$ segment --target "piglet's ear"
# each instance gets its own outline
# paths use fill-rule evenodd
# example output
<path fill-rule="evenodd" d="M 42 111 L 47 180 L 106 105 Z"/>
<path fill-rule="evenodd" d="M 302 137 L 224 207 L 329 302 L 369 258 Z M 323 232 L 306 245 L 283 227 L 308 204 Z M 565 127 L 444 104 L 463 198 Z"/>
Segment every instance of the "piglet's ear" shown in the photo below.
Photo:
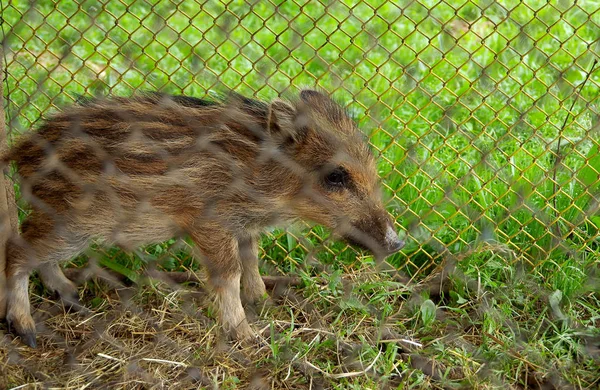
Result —
<path fill-rule="evenodd" d="M 340 123 L 348 119 L 347 115 L 343 108 L 326 94 L 319 91 L 308 89 L 300 91 L 300 96 L 302 103 L 312 111 L 319 113 L 329 120 L 334 123 Z"/>
<path fill-rule="evenodd" d="M 275 99 L 269 106 L 268 123 L 270 133 L 275 137 L 279 138 L 286 142 L 298 142 L 303 136 L 305 132 L 305 128 L 302 124 L 301 116 L 297 109 L 289 103 L 279 99 Z"/>
<path fill-rule="evenodd" d="M 300 92 L 300 97 L 303 102 L 310 105 L 327 105 L 332 103 L 330 97 L 323 93 L 315 90 L 309 89 L 305 89 Z"/>

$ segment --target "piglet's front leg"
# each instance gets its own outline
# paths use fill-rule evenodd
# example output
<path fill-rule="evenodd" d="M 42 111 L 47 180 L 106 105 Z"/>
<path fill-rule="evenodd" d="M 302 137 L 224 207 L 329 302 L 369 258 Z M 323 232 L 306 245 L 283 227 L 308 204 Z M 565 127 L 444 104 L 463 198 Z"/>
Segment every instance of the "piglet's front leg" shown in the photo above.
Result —
<path fill-rule="evenodd" d="M 240 282 L 242 275 L 242 269 L 237 238 L 226 229 L 216 223 L 206 223 L 204 224 L 195 224 L 194 229 L 191 236 L 201 254 L 202 262 L 207 270 L 209 286 L 215 295 L 219 322 L 226 335 L 232 339 L 247 340 L 257 336 L 248 323 L 242 304 L 240 294 Z"/>

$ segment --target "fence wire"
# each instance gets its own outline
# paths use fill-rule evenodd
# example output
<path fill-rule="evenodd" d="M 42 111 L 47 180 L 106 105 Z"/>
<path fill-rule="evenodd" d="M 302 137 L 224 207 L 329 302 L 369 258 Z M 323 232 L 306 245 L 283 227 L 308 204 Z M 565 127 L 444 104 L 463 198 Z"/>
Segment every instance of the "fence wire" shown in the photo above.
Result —
<path fill-rule="evenodd" d="M 303 88 L 317 88 L 332 95 L 367 137 L 375 158 L 386 208 L 406 245 L 382 262 L 307 219 L 271 229 L 260 237 L 258 258 L 270 298 L 245 306 L 250 325 L 259 338 L 252 345 L 222 339 L 215 304 L 192 240 L 184 235 L 142 246 L 122 241 L 114 248 L 95 240 L 75 258 L 65 258 L 64 272 L 78 287 L 79 311 L 71 310 L 54 298 L 40 268 L 28 287 L 38 347 L 29 349 L 2 324 L 0 388 L 240 388 L 598 388 L 600 381 L 599 217 L 600 157 L 598 132 L 600 120 L 600 4 L 596 1 L 325 1 L 85 1 L 31 2 L 2 0 L 2 28 L 4 107 L 10 146 L 74 103 L 95 97 L 155 96 L 160 102 L 149 107 L 146 117 L 122 120 L 123 126 L 149 131 L 141 123 L 198 120 L 188 109 L 205 110 L 198 101 L 162 100 L 149 92 L 216 100 L 229 90 L 264 103 L 269 116 L 280 98 L 297 101 Z M 15 187 L 19 221 L 31 220 L 36 201 L 13 167 L 5 176 Z M 148 217 L 147 231 L 138 233 L 148 239 L 162 220 L 149 218 L 162 205 L 152 204 L 149 209 L 111 210 L 117 219 Z M 58 161 L 75 174 L 68 191 L 95 193 L 81 175 L 76 160 Z M 163 148 L 152 155 L 171 154 L 174 141 L 148 136 Z M 176 199 L 183 211 L 188 201 L 173 191 L 163 198 L 166 205 Z M 73 149 L 44 151 L 48 164 Z M 52 177 L 48 166 L 39 163 L 36 181 Z M 66 239 L 58 222 L 50 217 L 56 240 Z M 104 157 L 106 145 L 96 145 L 86 152 Z M 137 182 L 122 190 L 138 196 L 142 186 Z M 93 111 L 109 118 L 124 107 Z M 205 143 L 197 124 L 192 142 Z M 139 140 L 122 138 L 116 142 L 126 148 Z M 211 126 L 228 125 L 229 111 Z M 219 140 L 219 154 L 235 146 Z M 156 119 L 166 109 L 174 118 Z M 103 210 L 97 210 L 89 221 L 103 217 Z M 241 121 L 247 129 L 264 125 Z M 286 183 L 272 189 L 274 199 Z M 135 169 L 150 169 L 150 159 Z M 115 157 L 130 158 L 123 148 Z M 70 134 L 84 134 L 75 125 Z"/>

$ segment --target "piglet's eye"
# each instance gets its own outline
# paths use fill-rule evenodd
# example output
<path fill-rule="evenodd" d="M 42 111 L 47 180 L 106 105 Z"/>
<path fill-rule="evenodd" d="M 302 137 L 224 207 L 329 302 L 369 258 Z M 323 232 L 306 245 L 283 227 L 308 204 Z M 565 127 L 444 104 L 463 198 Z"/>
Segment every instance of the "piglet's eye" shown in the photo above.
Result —
<path fill-rule="evenodd" d="M 348 185 L 349 179 L 349 175 L 347 171 L 342 167 L 337 167 L 325 176 L 325 183 L 331 187 L 342 188 Z"/>

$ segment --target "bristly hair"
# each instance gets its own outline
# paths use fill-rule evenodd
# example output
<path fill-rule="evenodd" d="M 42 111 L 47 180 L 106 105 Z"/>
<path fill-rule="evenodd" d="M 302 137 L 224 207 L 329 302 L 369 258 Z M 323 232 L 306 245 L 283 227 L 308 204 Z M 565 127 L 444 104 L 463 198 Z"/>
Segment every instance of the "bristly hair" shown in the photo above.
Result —
<path fill-rule="evenodd" d="M 218 104 L 217 102 L 198 98 L 184 95 L 168 95 L 168 97 L 178 104 L 185 107 L 192 108 L 196 108 L 213 106 Z"/>
<path fill-rule="evenodd" d="M 266 117 L 268 114 L 269 108 L 268 104 L 262 101 L 246 97 L 233 91 L 229 91 L 220 98 L 224 101 L 236 101 L 240 103 L 242 107 L 250 113 L 262 117 Z"/>
<path fill-rule="evenodd" d="M 191 108 L 198 107 L 198 108 L 218 105 L 219 102 L 183 95 L 176 95 L 153 91 L 144 91 L 132 96 L 131 98 L 147 99 L 157 101 L 164 99 L 170 100 L 182 106 Z M 76 94 L 75 104 L 82 106 L 89 106 L 106 99 L 115 99 L 107 96 L 87 96 Z"/>
<path fill-rule="evenodd" d="M 87 96 L 79 94 L 74 94 L 75 100 L 75 104 L 81 106 L 88 106 L 92 104 L 99 99 L 99 97 L 91 96 Z"/>
<path fill-rule="evenodd" d="M 268 114 L 268 104 L 259 100 L 249 98 L 235 92 L 231 91 L 218 95 L 215 100 L 202 99 L 193 96 L 169 94 L 161 92 L 151 91 L 144 91 L 130 97 L 133 99 L 148 99 L 154 101 L 160 101 L 161 99 L 170 100 L 181 106 L 189 108 L 201 108 L 215 106 L 226 103 L 229 101 L 236 101 L 240 103 L 243 108 L 252 114 L 263 117 Z M 110 100 L 115 99 L 107 96 L 87 96 L 76 94 L 75 104 L 81 106 L 90 106 L 103 100 L 108 99 Z"/>

